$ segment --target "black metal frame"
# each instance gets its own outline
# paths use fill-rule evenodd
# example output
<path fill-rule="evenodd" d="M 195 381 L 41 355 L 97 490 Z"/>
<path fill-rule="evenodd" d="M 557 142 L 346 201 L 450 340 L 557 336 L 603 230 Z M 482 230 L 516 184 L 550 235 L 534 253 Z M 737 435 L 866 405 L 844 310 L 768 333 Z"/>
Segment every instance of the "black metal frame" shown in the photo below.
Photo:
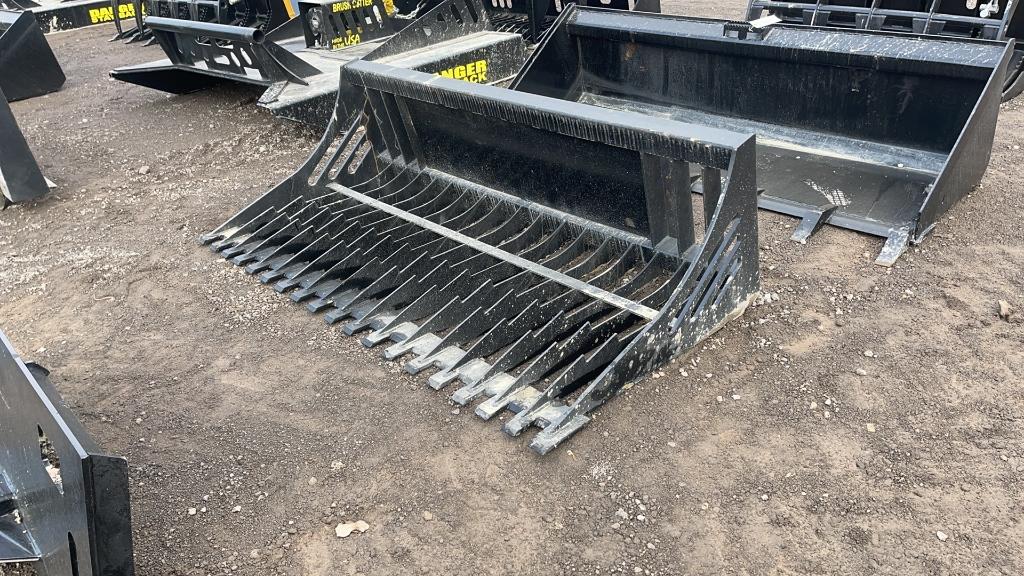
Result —
<path fill-rule="evenodd" d="M 34 14 L 28 11 L 16 12 L 0 10 L 0 88 L 10 102 L 55 92 L 62 87 L 66 79 L 62 70 L 46 40 Z"/>
<path fill-rule="evenodd" d="M 8 102 L 2 90 L 0 90 L 0 195 L 0 203 L 4 208 L 10 204 L 40 198 L 48 192 L 49 187 L 18 125 Z"/>
<path fill-rule="evenodd" d="M 575 8 L 565 12 L 510 86 L 517 90 L 757 133 L 759 183 L 765 190 L 759 200 L 760 207 L 802 218 L 792 239 L 804 242 L 825 223 L 887 238 L 876 263 L 891 266 L 911 241 L 920 242 L 949 207 L 979 183 L 991 153 L 1002 78 L 1014 51 L 1004 42 L 782 25 L 757 28 L 747 23 L 654 14 Z"/>
<path fill-rule="evenodd" d="M 306 84 L 305 78 L 321 72 L 267 37 L 260 29 L 166 18 L 148 17 L 145 22 L 175 68 L 201 66 L 211 75 L 229 78 L 245 77 L 249 83 L 268 86 L 275 82 L 284 81 Z"/>
<path fill-rule="evenodd" d="M 812 26 L 821 26 L 938 35 L 953 37 L 1004 41 L 1017 39 L 1024 31 L 1024 10 L 1019 10 L 1017 0 L 1008 2 L 1004 7 L 996 0 L 994 12 L 988 14 L 991 4 L 980 0 L 970 9 L 963 0 L 822 0 L 799 2 L 768 0 L 751 0 L 747 9 L 747 20 L 753 20 L 773 15 L 785 23 Z M 1003 101 L 1011 99 L 1024 91 L 1024 45 L 1016 49 L 1003 83 Z"/>
<path fill-rule="evenodd" d="M 337 113 L 312 157 L 292 176 L 203 238 L 213 249 L 333 323 L 343 321 L 346 334 L 370 331 L 360 340 L 370 346 L 392 340 L 384 355 L 392 360 L 413 353 L 405 368 L 412 373 L 438 367 L 428 383 L 436 389 L 463 380 L 453 399 L 463 405 L 486 396 L 475 412 L 486 419 L 506 408 L 518 413 L 503 428 L 515 436 L 533 424 L 542 428 L 530 444 L 543 455 L 587 423 L 593 410 L 674 355 L 686 352 L 743 309 L 759 287 L 753 135 L 694 126 L 449 79 L 369 61 L 355 61 L 342 70 L 343 80 L 365 92 L 365 111 L 350 126 L 342 126 Z M 703 236 L 694 224 L 693 189 L 704 191 Z"/>
<path fill-rule="evenodd" d="M 112 5 L 111 0 L 66 0 L 53 4 L 41 5 L 30 0 L 0 0 L 0 8 L 9 10 L 30 12 L 38 18 L 39 25 L 44 33 L 67 30 L 101 24 L 114 21 L 119 8 L 123 9 L 130 8 L 131 4 L 123 1 L 119 4 Z"/>
<path fill-rule="evenodd" d="M 37 365 L 23 362 L 5 335 L 0 333 L 0 437 L 4 440 L 0 452 L 0 562 L 30 562 L 39 576 L 131 576 L 134 572 L 127 463 L 125 459 L 103 454 L 61 399 L 49 380 L 47 371 Z"/>

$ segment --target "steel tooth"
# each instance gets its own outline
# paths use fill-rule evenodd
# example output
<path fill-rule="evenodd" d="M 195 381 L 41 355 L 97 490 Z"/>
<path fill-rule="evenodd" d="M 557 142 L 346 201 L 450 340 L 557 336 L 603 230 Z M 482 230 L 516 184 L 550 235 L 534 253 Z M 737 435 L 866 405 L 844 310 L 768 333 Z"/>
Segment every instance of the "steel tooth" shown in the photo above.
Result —
<path fill-rule="evenodd" d="M 623 340 L 617 335 L 611 335 L 598 348 L 588 355 L 581 355 L 571 362 L 530 405 L 524 407 L 504 425 L 504 431 L 509 435 L 518 436 L 523 430 L 531 425 L 555 400 L 578 386 L 582 378 L 593 373 L 599 368 L 608 364 L 619 354 L 628 342 Z"/>
<path fill-rule="evenodd" d="M 489 308 L 479 307 L 449 331 L 444 337 L 440 338 L 436 345 L 419 357 L 410 361 L 406 366 L 406 370 L 414 374 L 438 362 L 438 356 L 443 355 L 451 359 L 451 363 L 458 362 L 465 353 L 460 350 L 458 346 L 481 335 L 490 326 L 495 326 L 497 322 L 504 320 L 513 312 L 516 305 L 520 303 L 516 294 L 517 290 L 513 288 L 500 297 L 496 303 Z M 449 351 L 450 347 L 456 351 Z M 438 365 L 442 368 L 448 367 Z"/>
<path fill-rule="evenodd" d="M 433 285 L 428 288 L 415 300 L 399 312 L 390 322 L 367 335 L 361 341 L 366 347 L 372 347 L 388 339 L 390 335 L 398 326 L 409 323 L 430 313 L 442 304 L 439 294 L 440 290 L 437 285 Z"/>
<path fill-rule="evenodd" d="M 476 407 L 475 413 L 484 420 L 489 419 L 502 410 L 512 399 L 514 395 L 544 377 L 559 359 L 558 354 L 561 343 L 555 342 L 548 345 L 546 349 L 540 354 L 517 376 L 512 377 L 511 382 L 504 381 L 496 386 L 496 381 L 505 380 L 500 372 L 488 379 L 487 387 L 494 390 L 494 394 L 488 399 Z M 586 325 L 580 328 L 582 332 L 587 327 Z"/>
<path fill-rule="evenodd" d="M 557 422 L 553 422 L 538 433 L 530 442 L 530 448 L 539 454 L 544 455 L 582 428 L 590 421 L 590 417 L 580 414 L 573 414 L 569 411 L 562 420 Z"/>

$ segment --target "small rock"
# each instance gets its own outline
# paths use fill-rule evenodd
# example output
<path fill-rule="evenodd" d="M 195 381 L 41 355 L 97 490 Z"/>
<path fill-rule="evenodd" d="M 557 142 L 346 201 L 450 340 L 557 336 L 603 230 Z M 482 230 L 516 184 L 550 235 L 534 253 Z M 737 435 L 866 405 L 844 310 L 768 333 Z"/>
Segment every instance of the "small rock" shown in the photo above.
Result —
<path fill-rule="evenodd" d="M 359 521 L 338 524 L 335 530 L 336 536 L 339 538 L 346 538 L 354 532 L 362 533 L 368 530 L 369 526 L 364 520 L 357 520 Z"/>
<path fill-rule="evenodd" d="M 317 482 L 317 478 L 315 477 L 310 477 L 308 481 L 308 484 L 311 486 L 315 485 Z"/>
<path fill-rule="evenodd" d="M 817 409 L 818 406 L 816 402 L 812 401 L 809 406 L 810 410 L 814 410 Z"/>
<path fill-rule="evenodd" d="M 147 165 L 143 165 L 145 166 L 140 167 L 138 171 L 138 173 L 142 175 L 146 175 L 150 173 L 151 168 Z"/>
<path fill-rule="evenodd" d="M 733 394 L 732 397 L 733 400 L 739 400 L 741 399 L 741 395 L 735 394 Z"/>
<path fill-rule="evenodd" d="M 761 496 L 761 500 L 764 501 L 768 501 L 769 499 L 769 495 L 767 494 L 762 494 Z"/>
<path fill-rule="evenodd" d="M 672 441 L 670 441 L 666 444 L 671 448 L 675 448 L 677 447 L 677 443 Z"/>
<path fill-rule="evenodd" d="M 876 357 L 875 353 L 871 350 L 865 350 L 862 354 L 866 357 L 872 358 Z"/>
<path fill-rule="evenodd" d="M 429 511 L 424 511 L 422 515 L 423 519 L 426 521 L 431 521 L 434 519 L 434 515 Z"/>
<path fill-rule="evenodd" d="M 970 487 L 969 485 L 965 483 L 961 483 L 960 487 L 963 492 L 969 492 L 971 488 Z"/>
<path fill-rule="evenodd" d="M 188 514 L 189 516 L 193 516 L 197 514 L 197 509 L 195 508 L 189 508 L 188 510 Z"/>
<path fill-rule="evenodd" d="M 872 433 L 876 432 L 876 425 L 873 423 L 866 423 L 866 427 L 867 431 Z"/>
<path fill-rule="evenodd" d="M 237 513 L 241 512 L 242 508 L 240 505 L 239 505 L 232 508 L 232 513 Z"/>
<path fill-rule="evenodd" d="M 1010 305 L 1008 301 L 1004 300 L 998 300 L 998 316 L 1004 320 L 1009 321 L 1014 312 L 1014 307 Z"/>
<path fill-rule="evenodd" d="M 855 373 L 859 376 L 867 376 L 867 371 L 861 368 L 856 368 Z"/>
<path fill-rule="evenodd" d="M 619 508 L 615 513 L 615 516 L 624 520 L 628 519 L 628 514 L 623 508 Z"/>
<path fill-rule="evenodd" d="M 936 536 L 940 541 L 944 542 L 948 539 L 948 535 L 945 532 L 941 531 L 936 531 Z"/>
<path fill-rule="evenodd" d="M 259 550 L 257 549 L 252 549 L 249 554 L 249 557 L 253 559 L 257 559 L 259 556 Z"/>

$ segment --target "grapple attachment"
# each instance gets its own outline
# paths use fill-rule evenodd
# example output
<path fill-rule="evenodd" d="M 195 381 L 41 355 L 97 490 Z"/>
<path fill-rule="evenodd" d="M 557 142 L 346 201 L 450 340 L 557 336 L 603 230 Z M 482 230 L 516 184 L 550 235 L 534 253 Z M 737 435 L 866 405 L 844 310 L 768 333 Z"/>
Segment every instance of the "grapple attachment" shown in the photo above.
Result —
<path fill-rule="evenodd" d="M 32 574 L 68 576 L 130 575 L 134 573 L 127 466 L 125 459 L 103 454 L 62 400 L 48 378 L 48 372 L 37 364 L 23 363 L 4 334 L 0 333 L 0 492 L 0 565 L 11 562 L 32 563 Z"/>
<path fill-rule="evenodd" d="M 997 40 L 1016 40 L 1024 31 L 1024 10 L 1019 10 L 1017 1 L 981 0 L 837 0 L 810 2 L 797 2 L 769 0 L 751 0 L 747 14 L 748 19 L 752 20 L 773 16 L 788 24 L 836 27 L 949 36 L 959 38 Z M 1003 100 L 1008 100 L 1018 95 L 1024 88 L 1021 72 L 1024 67 L 1024 47 L 1017 47 L 1003 82 Z M 955 51 L 955 44 L 948 47 Z"/>
<path fill-rule="evenodd" d="M 793 240 L 804 241 L 824 223 L 888 238 L 876 263 L 890 265 L 905 249 L 909 240 L 921 241 L 941 215 L 980 181 L 991 152 L 1002 81 L 1013 48 L 1001 42 L 779 25 L 758 29 L 747 24 L 661 15 L 574 8 L 566 12 L 511 85 L 516 90 L 697 124 L 757 133 L 758 184 L 765 190 L 759 199 L 761 207 L 802 218 Z"/>
<path fill-rule="evenodd" d="M 8 101 L 16 101 L 57 91 L 62 87 L 65 81 L 65 76 L 46 40 L 33 13 L 27 11 L 19 12 L 0 10 L 0 88 L 6 96 Z"/>
<path fill-rule="evenodd" d="M 743 309 L 758 286 L 754 137 L 463 82 L 361 60 L 342 69 L 342 80 L 363 89 L 367 104 L 356 122 L 340 131 L 336 119 L 312 156 L 300 170 L 203 239 L 217 252 L 334 323 L 369 346 L 389 343 L 383 354 L 391 360 L 411 356 L 404 366 L 411 374 L 436 367 L 428 382 L 436 389 L 460 381 L 452 399 L 463 405 L 484 397 L 475 412 L 486 419 L 508 407 L 517 414 L 504 427 L 513 436 L 533 424 L 543 428 L 530 445 L 543 454 L 584 425 L 594 409 L 675 354 L 684 353 Z M 695 226 L 692 188 L 705 190 L 704 209 Z"/>
<path fill-rule="evenodd" d="M 13 203 L 40 198 L 48 192 L 49 186 L 40 169 L 18 125 L 3 91 L 0 91 L 0 192 L 2 196 L 0 203 L 4 208 Z"/>

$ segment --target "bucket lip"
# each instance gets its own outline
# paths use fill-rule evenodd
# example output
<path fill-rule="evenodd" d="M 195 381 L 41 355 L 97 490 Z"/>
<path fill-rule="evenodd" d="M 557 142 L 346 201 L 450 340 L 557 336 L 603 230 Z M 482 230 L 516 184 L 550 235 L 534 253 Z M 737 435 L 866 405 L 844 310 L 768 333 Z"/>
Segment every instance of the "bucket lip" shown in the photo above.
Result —
<path fill-rule="evenodd" d="M 623 11 L 597 7 L 572 5 L 573 13 L 568 22 L 569 27 L 581 27 L 591 23 L 599 24 L 603 27 L 617 27 L 612 25 L 620 21 L 623 27 L 628 22 L 629 28 L 637 28 L 637 22 L 649 22 L 647 29 L 640 29 L 641 33 L 656 30 L 661 31 L 654 22 L 682 22 L 715 26 L 718 31 L 727 26 L 749 26 L 749 22 L 743 20 L 721 19 L 673 14 Z M 965 38 L 898 31 L 860 29 L 793 24 L 781 22 L 762 29 L 770 34 L 778 29 L 804 35 L 812 33 L 819 35 L 824 34 L 839 37 L 853 37 L 862 36 L 878 38 L 891 38 L 898 42 L 914 41 L 928 44 L 989 47 L 1002 49 L 1006 44 L 1006 40 L 995 40 L 975 38 Z M 673 30 L 677 35 L 683 32 L 685 36 L 707 36 L 698 34 L 685 34 L 685 31 Z"/>

